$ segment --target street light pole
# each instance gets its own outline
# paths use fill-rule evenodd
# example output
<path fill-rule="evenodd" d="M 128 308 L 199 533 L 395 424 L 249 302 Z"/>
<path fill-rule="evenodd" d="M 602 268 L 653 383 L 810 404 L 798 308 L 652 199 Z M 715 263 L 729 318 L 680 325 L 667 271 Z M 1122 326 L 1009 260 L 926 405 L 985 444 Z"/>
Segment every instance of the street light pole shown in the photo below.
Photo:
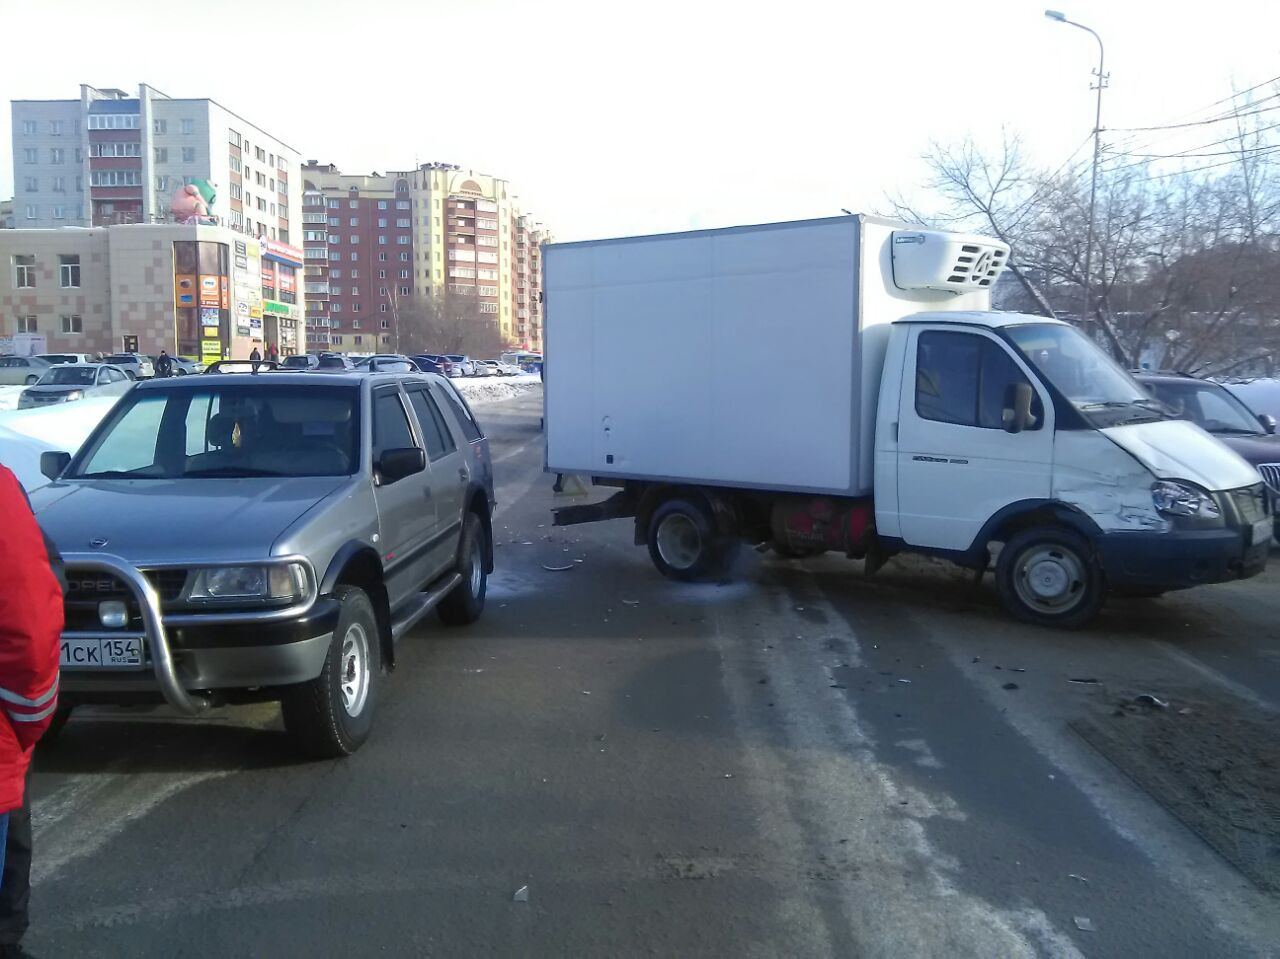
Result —
<path fill-rule="evenodd" d="M 1083 282 L 1083 298 L 1081 320 L 1085 321 L 1090 312 L 1091 273 L 1096 203 L 1096 195 L 1100 149 L 1102 90 L 1106 87 L 1107 76 L 1105 72 L 1105 53 L 1103 43 L 1096 31 L 1080 23 L 1068 19 L 1060 11 L 1046 10 L 1045 17 L 1084 30 L 1094 37 L 1099 47 L 1099 59 L 1097 71 L 1095 125 L 1093 131 L 1094 144 Z"/>

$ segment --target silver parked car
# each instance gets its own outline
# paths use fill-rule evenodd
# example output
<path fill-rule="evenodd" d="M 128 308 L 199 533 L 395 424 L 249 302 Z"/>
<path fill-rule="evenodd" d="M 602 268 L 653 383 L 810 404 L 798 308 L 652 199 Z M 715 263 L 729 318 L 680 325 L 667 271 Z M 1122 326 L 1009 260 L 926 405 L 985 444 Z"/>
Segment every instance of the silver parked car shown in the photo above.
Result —
<path fill-rule="evenodd" d="M 53 481 L 30 495 L 40 523 L 62 553 L 67 572 L 60 707 L 162 700 L 191 715 L 222 703 L 278 699 L 287 728 L 311 756 L 347 756 L 365 740 L 400 638 L 433 608 L 447 625 L 466 625 L 480 617 L 493 561 L 491 514 L 494 502 L 489 444 L 462 397 L 445 378 L 428 374 L 275 373 L 270 375 L 226 374 L 165 378 L 138 384 L 101 422 L 76 454 L 44 453 L 40 469 Z"/>
<path fill-rule="evenodd" d="M 0 385 L 33 385 L 54 365 L 47 361 L 33 356 L 2 356 L 0 360 Z"/>
<path fill-rule="evenodd" d="M 121 369 L 132 379 L 145 379 L 154 376 L 154 367 L 151 359 L 147 356 L 135 353 L 118 353 L 107 356 L 102 362 L 116 366 Z"/>
<path fill-rule="evenodd" d="M 25 409 L 79 400 L 90 397 L 117 396 L 123 395 L 132 385 L 130 378 L 119 368 L 107 365 L 72 363 L 55 365 L 44 374 L 36 384 L 25 389 L 19 397 L 18 408 Z"/>

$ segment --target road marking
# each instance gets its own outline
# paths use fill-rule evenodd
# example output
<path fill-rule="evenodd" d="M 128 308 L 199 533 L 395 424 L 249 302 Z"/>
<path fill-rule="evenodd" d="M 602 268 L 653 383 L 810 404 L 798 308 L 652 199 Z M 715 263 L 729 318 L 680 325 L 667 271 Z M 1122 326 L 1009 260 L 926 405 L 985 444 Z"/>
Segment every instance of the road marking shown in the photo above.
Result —
<path fill-rule="evenodd" d="M 1232 679 L 1188 653 L 1164 641 L 1152 640 L 1150 642 L 1171 658 L 1184 665 L 1254 706 L 1269 712 L 1277 712 L 1276 705 L 1258 694 L 1251 688 Z"/>

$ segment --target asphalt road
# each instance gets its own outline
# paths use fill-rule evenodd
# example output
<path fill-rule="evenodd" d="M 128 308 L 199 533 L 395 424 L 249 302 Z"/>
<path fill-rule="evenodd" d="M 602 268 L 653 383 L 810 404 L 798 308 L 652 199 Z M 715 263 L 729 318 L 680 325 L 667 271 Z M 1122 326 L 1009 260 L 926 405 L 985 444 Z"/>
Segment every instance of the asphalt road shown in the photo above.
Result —
<path fill-rule="evenodd" d="M 469 629 L 447 630 L 431 620 L 402 644 L 399 667 L 386 681 L 373 738 L 347 761 L 308 764 L 294 759 L 273 707 L 245 707 L 186 722 L 160 711 L 82 711 L 37 762 L 37 863 L 30 948 L 41 956 L 948 956 L 1263 956 L 1279 954 L 1280 897 L 1265 892 L 1172 811 L 1178 806 L 1117 767 L 1076 731 L 1081 721 L 1145 723 L 1141 713 L 1112 718 L 1115 706 L 1144 691 L 1163 696 L 1187 730 L 1206 728 L 1218 705 L 1246 718 L 1272 719 L 1280 699 L 1280 558 L 1262 579 L 1159 599 L 1113 604 L 1097 629 L 1066 635 L 1014 625 L 999 613 L 990 587 L 934 563 L 896 561 L 871 580 L 847 560 L 787 561 L 747 551 L 732 583 L 685 586 L 661 580 L 625 521 L 553 530 L 548 510 L 556 501 L 540 465 L 539 398 L 478 407 L 498 464 L 497 564 L 484 619 Z"/>

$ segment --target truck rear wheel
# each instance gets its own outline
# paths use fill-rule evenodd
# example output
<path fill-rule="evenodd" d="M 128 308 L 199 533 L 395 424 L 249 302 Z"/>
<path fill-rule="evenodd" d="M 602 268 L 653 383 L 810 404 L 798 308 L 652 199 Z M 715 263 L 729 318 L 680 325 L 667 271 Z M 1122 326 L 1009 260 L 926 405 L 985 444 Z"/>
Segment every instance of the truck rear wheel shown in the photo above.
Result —
<path fill-rule="evenodd" d="M 674 498 L 662 503 L 654 512 L 650 520 L 647 535 L 647 544 L 652 562 L 665 577 L 681 581 L 695 581 L 719 576 L 728 570 L 737 552 L 738 541 L 716 531 L 713 515 L 701 503 L 681 498 Z"/>
<path fill-rule="evenodd" d="M 322 671 L 316 679 L 290 689 L 281 703 L 285 727 L 305 753 L 316 758 L 340 758 L 355 752 L 369 735 L 381 677 L 381 650 L 378 625 L 372 604 L 364 591 L 354 587 L 340 587 L 337 594 L 342 603 L 338 621 Z"/>
<path fill-rule="evenodd" d="M 459 548 L 458 571 L 463 579 L 437 607 L 437 613 L 442 622 L 450 626 L 461 626 L 468 625 L 478 620 L 484 609 L 487 586 L 487 576 L 485 570 L 485 528 L 476 512 L 468 512 L 465 519 Z"/>
<path fill-rule="evenodd" d="M 1050 527 L 1023 530 L 1009 538 L 1000 553 L 996 571 L 997 587 L 1005 609 L 1015 618 L 1038 625 L 1072 629 L 1084 626 L 1096 616 L 1107 596 L 1105 582 L 1087 541 L 1072 531 Z"/>

